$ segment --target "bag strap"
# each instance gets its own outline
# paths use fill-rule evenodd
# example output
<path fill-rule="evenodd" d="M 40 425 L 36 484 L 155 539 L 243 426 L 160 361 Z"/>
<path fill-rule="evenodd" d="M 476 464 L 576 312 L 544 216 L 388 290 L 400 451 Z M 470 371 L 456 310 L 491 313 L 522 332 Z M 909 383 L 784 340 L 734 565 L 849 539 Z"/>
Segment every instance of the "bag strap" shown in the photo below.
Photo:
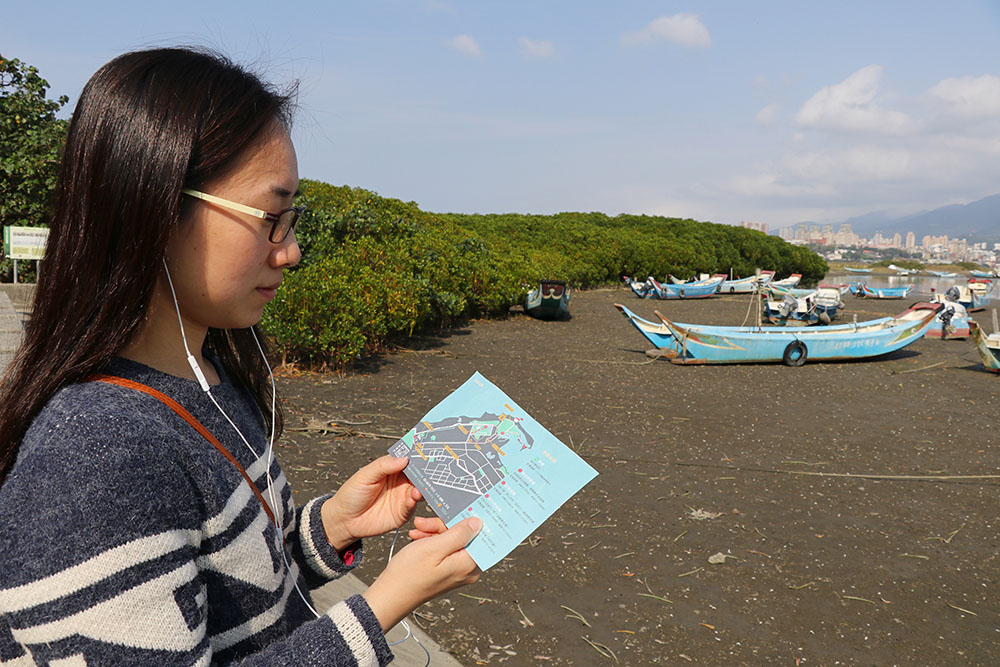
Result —
<path fill-rule="evenodd" d="M 85 378 L 85 381 L 96 381 L 116 385 L 145 393 L 159 400 L 181 417 L 221 453 L 241 474 L 261 504 L 266 514 L 281 534 L 280 527 L 272 510 L 251 478 L 244 468 L 221 442 L 186 409 L 171 397 L 147 385 L 118 376 L 99 374 L 95 374 Z"/>

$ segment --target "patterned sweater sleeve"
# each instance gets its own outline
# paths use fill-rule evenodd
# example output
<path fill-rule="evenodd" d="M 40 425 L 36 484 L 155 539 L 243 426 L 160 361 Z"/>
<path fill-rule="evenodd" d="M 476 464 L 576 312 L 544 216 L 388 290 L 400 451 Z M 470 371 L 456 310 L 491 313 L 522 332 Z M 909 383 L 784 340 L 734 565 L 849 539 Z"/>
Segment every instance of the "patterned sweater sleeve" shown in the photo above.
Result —
<path fill-rule="evenodd" d="M 328 541 L 322 524 L 321 511 L 323 503 L 333 495 L 330 494 L 313 499 L 297 510 L 295 528 L 286 538 L 291 544 L 293 556 L 304 566 L 302 573 L 310 588 L 316 588 L 334 579 L 359 566 L 363 557 L 363 545 L 361 539 L 351 545 L 341 554 Z"/>
<path fill-rule="evenodd" d="M 0 665 L 54 664 L 262 665 L 386 665 L 393 657 L 375 617 L 362 596 L 352 596 L 314 619 L 293 588 L 298 566 L 287 570 L 263 534 L 267 519 L 246 484 L 237 479 L 225 505 L 233 517 L 228 524 L 206 510 L 203 462 L 179 462 L 171 447 L 155 438 L 134 438 L 136 422 L 119 415 L 97 418 L 72 410 L 37 418 L 8 478 L 0 490 L 0 615 Z M 316 561 L 332 572 L 349 566 L 314 544 L 316 556 L 303 558 L 316 577 Z M 149 414 L 142 415 L 148 432 Z"/>

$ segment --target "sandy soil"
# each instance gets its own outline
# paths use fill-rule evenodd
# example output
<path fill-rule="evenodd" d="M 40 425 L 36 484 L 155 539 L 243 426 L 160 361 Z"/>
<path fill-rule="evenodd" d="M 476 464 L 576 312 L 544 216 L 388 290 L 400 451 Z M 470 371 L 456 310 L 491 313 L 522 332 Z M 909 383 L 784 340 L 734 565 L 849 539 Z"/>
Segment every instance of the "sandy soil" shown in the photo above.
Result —
<path fill-rule="evenodd" d="M 477 369 L 498 385 L 601 473 L 478 584 L 422 606 L 417 620 L 435 639 L 466 665 L 679 665 L 988 665 L 1000 662 L 1000 505 L 1000 431 L 997 416 L 1000 377 L 984 371 L 970 342 L 923 339 L 903 350 L 872 361 L 812 364 L 795 369 L 781 365 L 679 366 L 646 358 L 647 343 L 611 306 L 618 300 L 652 320 L 654 307 L 679 321 L 740 325 L 748 310 L 749 296 L 729 296 L 698 301 L 650 302 L 621 289 L 575 293 L 568 322 L 543 322 L 518 314 L 422 339 L 351 374 L 282 374 L 289 427 L 308 429 L 287 432 L 280 456 L 300 500 L 333 488 L 362 464 L 378 456 L 418 418 Z M 848 299 L 847 321 L 901 312 L 909 302 Z M 362 579 L 378 575 L 387 553 L 389 538 L 370 540 Z M 892 480 L 847 475 L 990 477 L 985 479 Z M 316 423 L 336 423 L 322 432 Z"/>

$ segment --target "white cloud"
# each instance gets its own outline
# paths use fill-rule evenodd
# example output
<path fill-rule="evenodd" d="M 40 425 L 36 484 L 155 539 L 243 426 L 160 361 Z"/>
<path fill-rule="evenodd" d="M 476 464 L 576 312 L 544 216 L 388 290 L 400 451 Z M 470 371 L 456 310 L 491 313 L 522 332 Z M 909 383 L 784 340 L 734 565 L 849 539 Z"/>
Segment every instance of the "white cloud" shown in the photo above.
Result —
<path fill-rule="evenodd" d="M 946 103 L 956 112 L 964 116 L 975 117 L 990 117 L 1000 114 L 1000 77 L 993 75 L 983 75 L 978 77 L 968 76 L 944 79 L 928 91 L 930 95 Z"/>
<path fill-rule="evenodd" d="M 732 192 L 743 196 L 756 197 L 805 197 L 828 196 L 834 194 L 834 189 L 829 184 L 815 183 L 800 183 L 788 182 L 780 172 L 770 171 L 763 171 L 758 173 L 734 176 L 730 181 L 728 189 Z"/>
<path fill-rule="evenodd" d="M 795 121 L 800 127 L 891 134 L 903 134 L 916 130 L 916 125 L 910 117 L 901 112 L 885 109 L 878 105 L 876 99 L 879 89 L 883 68 L 879 65 L 869 65 L 859 70 L 840 83 L 822 89 L 807 100 L 796 116 Z"/>
<path fill-rule="evenodd" d="M 549 59 L 555 56 L 555 50 L 554 46 L 551 42 L 542 40 L 532 40 L 522 36 L 518 41 L 519 49 L 522 55 L 527 58 L 534 59 Z"/>
<path fill-rule="evenodd" d="M 755 115 L 754 119 L 756 123 L 769 126 L 773 125 L 777 122 L 778 114 L 780 110 L 780 104 L 774 104 L 766 105 Z"/>
<path fill-rule="evenodd" d="M 908 149 L 867 145 L 860 145 L 841 150 L 821 151 L 787 156 L 781 161 L 788 173 L 800 180 L 833 183 L 840 183 L 905 180 L 913 174 L 914 162 L 913 152 Z"/>
<path fill-rule="evenodd" d="M 472 57 L 481 57 L 481 50 L 476 39 L 468 35 L 461 34 L 455 37 L 449 41 L 449 46 L 459 52 Z"/>
<path fill-rule="evenodd" d="M 639 31 L 623 35 L 621 39 L 623 45 L 632 46 L 661 41 L 668 41 L 685 47 L 696 48 L 703 48 L 711 45 L 711 38 L 708 30 L 696 14 L 680 13 L 672 16 L 666 16 L 655 19 Z"/>

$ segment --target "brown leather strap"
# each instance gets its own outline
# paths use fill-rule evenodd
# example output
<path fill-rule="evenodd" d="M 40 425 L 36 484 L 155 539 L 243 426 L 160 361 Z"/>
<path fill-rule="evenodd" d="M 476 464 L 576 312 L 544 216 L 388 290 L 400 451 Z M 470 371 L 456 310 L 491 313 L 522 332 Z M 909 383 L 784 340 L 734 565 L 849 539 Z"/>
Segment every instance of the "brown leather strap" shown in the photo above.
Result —
<path fill-rule="evenodd" d="M 281 534 L 280 527 L 270 507 L 257 487 L 244 468 L 218 439 L 210 432 L 188 411 L 176 401 L 167 395 L 147 385 L 120 377 L 100 374 L 96 374 L 85 378 L 85 381 L 99 381 L 124 387 L 145 393 L 161 401 L 187 422 L 237 468 L 256 496 L 271 521 Z"/>

